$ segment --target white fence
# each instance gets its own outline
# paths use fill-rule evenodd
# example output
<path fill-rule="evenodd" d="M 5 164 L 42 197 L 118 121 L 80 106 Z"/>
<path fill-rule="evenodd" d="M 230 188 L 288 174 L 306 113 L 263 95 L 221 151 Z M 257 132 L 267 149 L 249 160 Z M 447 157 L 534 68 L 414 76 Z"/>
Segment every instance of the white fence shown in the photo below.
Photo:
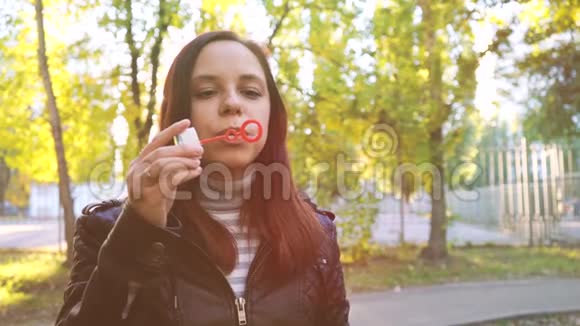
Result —
<path fill-rule="evenodd" d="M 470 222 L 495 226 L 507 230 L 527 240 L 529 244 L 542 244 L 560 240 L 562 228 L 575 227 L 572 222 L 579 218 L 580 196 L 580 174 L 577 169 L 580 164 L 577 148 L 554 145 L 528 145 L 524 139 L 520 144 L 511 148 L 498 148 L 479 152 L 478 163 L 482 171 L 481 186 L 475 189 L 479 198 L 473 201 L 460 200 L 461 196 L 448 195 L 448 206 L 450 210 Z"/>

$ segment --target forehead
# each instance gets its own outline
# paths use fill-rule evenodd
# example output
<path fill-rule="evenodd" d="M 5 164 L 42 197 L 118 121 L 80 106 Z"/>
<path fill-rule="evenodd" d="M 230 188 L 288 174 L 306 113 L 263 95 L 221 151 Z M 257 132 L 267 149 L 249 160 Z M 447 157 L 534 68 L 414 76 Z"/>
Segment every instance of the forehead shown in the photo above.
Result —
<path fill-rule="evenodd" d="M 263 70 L 256 56 L 248 49 L 243 45 L 238 42 L 232 41 L 216 41 L 205 46 L 200 53 L 193 69 L 192 78 L 201 75 L 213 75 L 224 78 L 231 77 L 237 77 L 243 75 L 256 75 L 265 80 Z"/>

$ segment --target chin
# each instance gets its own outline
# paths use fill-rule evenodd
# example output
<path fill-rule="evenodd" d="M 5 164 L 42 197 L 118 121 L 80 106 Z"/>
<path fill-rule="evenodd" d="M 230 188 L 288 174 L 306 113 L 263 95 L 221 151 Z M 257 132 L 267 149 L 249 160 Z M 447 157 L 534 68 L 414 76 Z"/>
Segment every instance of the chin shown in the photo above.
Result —
<path fill-rule="evenodd" d="M 220 155 L 215 157 L 207 157 L 207 162 L 221 163 L 231 170 L 238 170 L 243 169 L 250 165 L 254 161 L 255 157 L 249 153 L 242 153 L 233 151 L 230 153 L 220 153 Z"/>
<path fill-rule="evenodd" d="M 243 170 L 255 161 L 260 152 L 263 148 L 264 144 L 260 144 L 228 145 L 216 144 L 213 146 L 207 146 L 202 161 L 205 161 L 205 163 L 210 164 L 213 162 L 222 164 L 226 167 L 232 170 Z"/>
<path fill-rule="evenodd" d="M 224 160 L 223 163 L 229 168 L 233 170 L 238 170 L 246 168 L 246 167 L 252 163 L 252 161 L 250 160 L 237 160 L 234 159 L 230 160 Z"/>

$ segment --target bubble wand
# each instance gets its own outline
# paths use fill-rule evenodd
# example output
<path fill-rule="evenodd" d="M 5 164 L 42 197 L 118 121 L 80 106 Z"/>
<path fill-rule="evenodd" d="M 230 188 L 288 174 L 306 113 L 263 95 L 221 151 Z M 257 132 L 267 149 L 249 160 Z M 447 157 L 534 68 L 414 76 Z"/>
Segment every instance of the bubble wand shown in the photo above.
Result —
<path fill-rule="evenodd" d="M 199 144 L 204 145 L 208 143 L 223 140 L 227 142 L 234 142 L 241 138 L 248 143 L 253 143 L 257 141 L 261 138 L 263 131 L 261 124 L 257 120 L 251 119 L 246 121 L 241 125 L 240 130 L 230 128 L 226 130 L 225 134 L 200 140 L 194 127 L 190 127 L 180 134 L 174 137 L 174 144 L 190 144 L 194 145 Z M 256 135 L 254 136 L 249 135 L 246 129 L 251 125 L 256 125 L 257 129 Z"/>

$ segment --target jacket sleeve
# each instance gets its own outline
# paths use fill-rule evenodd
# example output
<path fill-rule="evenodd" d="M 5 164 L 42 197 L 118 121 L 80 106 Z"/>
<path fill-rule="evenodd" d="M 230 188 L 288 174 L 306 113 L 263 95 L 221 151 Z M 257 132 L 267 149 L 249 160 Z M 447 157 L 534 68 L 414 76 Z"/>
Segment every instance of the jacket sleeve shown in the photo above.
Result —
<path fill-rule="evenodd" d="M 329 326 L 349 326 L 349 316 L 350 304 L 347 298 L 342 265 L 340 261 L 340 251 L 337 240 L 337 236 L 336 225 L 330 221 L 330 234 L 328 248 L 327 259 L 323 263 L 323 270 L 324 302 L 319 316 L 320 325 Z"/>
<path fill-rule="evenodd" d="M 171 236 L 171 232 L 164 228 L 157 227 L 144 221 L 127 203 L 120 207 L 120 212 L 116 221 L 104 212 L 86 215 L 85 209 L 82 216 L 77 219 L 75 227 L 73 256 L 68 285 L 64 293 L 64 303 L 59 312 L 56 322 L 56 326 L 124 325 L 124 318 L 132 300 L 127 300 L 135 288 L 159 275 L 163 265 L 165 244 Z"/>

